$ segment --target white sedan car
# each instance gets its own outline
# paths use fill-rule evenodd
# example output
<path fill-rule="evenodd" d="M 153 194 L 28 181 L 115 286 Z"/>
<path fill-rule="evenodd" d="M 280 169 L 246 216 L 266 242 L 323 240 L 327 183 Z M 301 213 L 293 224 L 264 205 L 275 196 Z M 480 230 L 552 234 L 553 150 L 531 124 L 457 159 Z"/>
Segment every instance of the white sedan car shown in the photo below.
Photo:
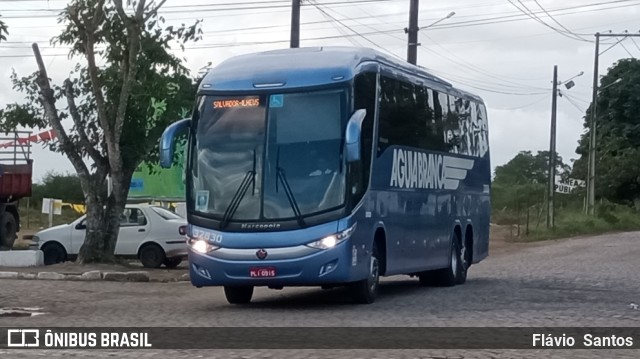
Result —
<path fill-rule="evenodd" d="M 164 208 L 145 204 L 128 204 L 121 218 L 119 234 L 115 249 L 115 256 L 139 259 L 146 268 L 157 268 L 163 264 L 169 268 L 176 268 L 187 255 L 187 247 L 184 236 L 187 223 L 185 219 Z M 43 250 L 45 266 L 72 259 L 76 257 L 85 239 L 86 230 L 85 215 L 71 223 L 57 226 L 40 231 L 33 237 L 31 246 L 35 249 Z"/>

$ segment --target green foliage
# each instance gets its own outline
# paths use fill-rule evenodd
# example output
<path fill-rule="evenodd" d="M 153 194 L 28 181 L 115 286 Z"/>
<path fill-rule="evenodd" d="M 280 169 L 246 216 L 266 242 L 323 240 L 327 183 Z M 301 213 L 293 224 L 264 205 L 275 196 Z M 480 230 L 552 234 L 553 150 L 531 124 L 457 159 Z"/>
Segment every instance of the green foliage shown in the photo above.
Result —
<path fill-rule="evenodd" d="M 44 177 L 41 184 L 34 184 L 33 189 L 33 193 L 31 197 L 31 205 L 39 209 L 43 198 L 48 198 L 61 199 L 63 202 L 79 204 L 84 203 L 84 195 L 81 188 L 80 181 L 77 175 L 68 173 L 64 174 L 53 172 L 48 172 Z"/>
<path fill-rule="evenodd" d="M 516 184 L 520 185 L 529 184 L 542 184 L 547 183 L 548 175 L 549 151 L 539 151 L 534 156 L 531 151 L 520 151 L 514 158 L 504 165 L 496 167 L 494 183 L 503 184 Z M 569 166 L 565 164 L 560 156 L 556 157 L 556 174 L 566 173 L 570 170 Z"/>
<path fill-rule="evenodd" d="M 603 205 L 609 209 L 600 213 L 595 217 L 584 214 L 581 208 L 570 208 L 563 210 L 557 211 L 556 222 L 555 220 L 556 227 L 550 230 L 543 226 L 532 229 L 530 234 L 522 239 L 526 241 L 530 241 L 571 237 L 571 236 L 600 234 L 610 232 L 640 230 L 640 213 L 627 206 L 613 205 L 612 203 Z"/>
<path fill-rule="evenodd" d="M 533 215 L 536 225 L 540 224 L 542 209 L 547 187 L 549 151 L 540 151 L 534 156 L 531 151 L 521 151 L 514 158 L 504 165 L 496 167 L 494 179 L 492 185 L 492 197 L 493 215 L 495 223 L 519 223 L 521 217 L 528 211 Z M 565 165 L 560 156 L 556 157 L 557 173 L 561 175 L 569 172 L 569 166 Z"/>
<path fill-rule="evenodd" d="M 144 0 L 132 1 L 112 0 L 71 0 L 60 14 L 59 21 L 65 27 L 60 35 L 52 39 L 53 44 L 70 48 L 70 58 L 79 61 L 62 85 L 51 84 L 41 63 L 37 73 L 24 77 L 12 76 L 13 88 L 24 94 L 24 101 L 8 105 L 0 114 L 0 129 L 12 129 L 18 126 L 37 128 L 53 126 L 58 131 L 60 142 L 51 144 L 51 150 L 62 152 L 69 158 L 77 172 L 88 208 L 88 237 L 80 251 L 79 260 L 83 262 L 111 260 L 117 238 L 118 216 L 125 204 L 132 174 L 142 161 L 157 162 L 157 142 L 167 124 L 183 117 L 192 106 L 197 88 L 182 60 L 171 51 L 176 45 L 183 48 L 185 43 L 201 39 L 200 20 L 189 26 L 167 26 L 157 11 L 166 1 Z M 108 174 L 114 182 L 112 194 L 107 198 L 103 192 Z"/>
<path fill-rule="evenodd" d="M 136 58 L 137 74 L 130 93 L 120 143 L 124 167 L 132 171 L 143 161 L 157 162 L 157 142 L 165 127 L 172 122 L 183 117 L 192 108 L 197 88 L 195 80 L 191 78 L 181 59 L 173 54 L 170 45 L 183 47 L 186 42 L 198 41 L 201 37 L 200 20 L 190 26 L 163 26 L 165 19 L 155 14 L 151 14 L 140 36 L 140 52 Z M 107 2 L 101 16 L 95 9 L 99 0 L 74 0 L 61 15 L 59 21 L 65 24 L 65 30 L 52 40 L 54 44 L 71 47 L 70 55 L 86 57 L 91 44 L 83 34 L 85 24 L 98 21 L 94 35 L 93 44 L 97 55 L 104 59 L 104 64 L 97 69 L 107 103 L 106 110 L 107 125 L 114 125 L 124 81 L 123 63 L 128 60 L 127 35 L 126 26 L 111 3 Z M 88 66 L 77 63 L 70 76 L 75 97 L 81 100 L 77 107 L 81 118 L 79 125 L 75 125 L 69 135 L 82 155 L 87 156 L 87 148 L 80 147 L 80 131 L 84 131 L 94 147 L 106 156 L 106 139 L 102 136 L 104 124 L 99 122 L 97 110 L 96 95 L 93 88 Z M 1 129 L 7 130 L 20 126 L 42 128 L 51 126 L 45 118 L 45 113 L 38 100 L 39 90 L 35 82 L 35 74 L 21 78 L 14 72 L 12 79 L 14 89 L 25 94 L 25 101 L 8 105 L 4 111 L 0 111 Z M 64 87 L 52 85 L 56 98 L 64 100 Z M 68 109 L 59 112 L 62 119 L 70 118 Z M 53 143 L 52 150 L 63 152 L 62 148 Z M 148 8 L 156 6 L 150 1 Z"/>
<path fill-rule="evenodd" d="M 640 202 L 640 137 L 640 64 L 640 60 L 634 59 L 624 59 L 619 61 L 611 67 L 601 81 L 596 108 L 597 120 L 596 137 L 596 197 L 605 199 L 616 203 L 637 206 Z M 573 175 L 583 179 L 587 173 L 589 131 L 581 137 L 576 153 L 582 156 L 575 162 Z M 585 115 L 585 127 L 590 131 L 591 119 L 593 108 L 593 103 Z M 620 79 L 619 83 L 613 83 Z"/>
<path fill-rule="evenodd" d="M 548 152 L 539 152 L 534 156 L 528 150 L 520 153 L 505 165 L 496 168 L 496 173 L 492 187 L 492 219 L 493 223 L 504 225 L 518 225 L 519 240 L 530 241 L 609 232 L 613 231 L 640 230 L 640 213 L 628 206 L 605 201 L 599 203 L 596 217 L 583 214 L 584 189 L 578 189 L 572 194 L 555 194 L 555 228 L 549 230 L 546 226 L 546 209 L 547 171 L 546 171 Z M 569 174 L 569 168 L 558 159 L 559 166 L 558 170 L 564 175 Z"/>

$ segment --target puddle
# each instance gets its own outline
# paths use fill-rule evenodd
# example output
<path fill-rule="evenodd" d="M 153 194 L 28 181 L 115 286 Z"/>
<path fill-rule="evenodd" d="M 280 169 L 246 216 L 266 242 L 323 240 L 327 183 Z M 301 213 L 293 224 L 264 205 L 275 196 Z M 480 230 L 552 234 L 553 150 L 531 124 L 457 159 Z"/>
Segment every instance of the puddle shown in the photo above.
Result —
<path fill-rule="evenodd" d="M 0 318 L 5 317 L 31 317 L 45 314 L 45 312 L 40 311 L 44 308 L 34 307 L 9 307 L 5 308 L 0 308 Z"/>

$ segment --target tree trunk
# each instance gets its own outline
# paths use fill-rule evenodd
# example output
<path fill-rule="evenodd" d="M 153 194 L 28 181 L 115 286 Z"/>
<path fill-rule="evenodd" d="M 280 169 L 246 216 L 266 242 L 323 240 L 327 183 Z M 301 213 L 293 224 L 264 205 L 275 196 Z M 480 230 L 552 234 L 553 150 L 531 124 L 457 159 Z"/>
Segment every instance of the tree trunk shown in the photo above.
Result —
<path fill-rule="evenodd" d="M 113 262 L 117 261 L 114 253 L 118 237 L 121 217 L 125 207 L 131 179 L 133 171 L 127 171 L 123 173 L 112 174 L 113 186 L 113 190 L 105 205 L 99 200 L 101 189 L 97 187 L 91 189 L 95 194 L 88 196 L 92 199 L 87 202 L 87 225 L 85 241 L 80 250 L 78 258 L 79 263 Z"/>
<path fill-rule="evenodd" d="M 85 241 L 80 249 L 78 259 L 78 263 L 112 262 L 116 261 L 114 256 L 115 246 L 119 229 L 120 215 L 115 215 L 116 209 L 112 200 L 109 200 L 105 207 L 101 202 L 94 199 L 87 202 L 86 233 Z"/>

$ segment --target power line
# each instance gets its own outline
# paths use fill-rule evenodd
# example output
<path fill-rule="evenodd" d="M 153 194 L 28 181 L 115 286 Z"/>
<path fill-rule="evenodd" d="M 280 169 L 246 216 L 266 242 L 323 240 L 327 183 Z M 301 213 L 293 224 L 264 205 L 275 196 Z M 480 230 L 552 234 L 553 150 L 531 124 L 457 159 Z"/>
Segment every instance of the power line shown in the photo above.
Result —
<path fill-rule="evenodd" d="M 636 48 L 640 51 L 640 45 L 639 47 L 637 43 L 636 43 L 634 38 L 632 37 L 630 37 L 630 38 L 634 44 Z"/>
<path fill-rule="evenodd" d="M 378 44 L 364 36 L 341 21 L 329 14 L 325 11 L 314 1 L 310 1 L 310 3 L 316 7 L 321 13 L 325 14 L 341 25 L 345 27 L 352 32 L 366 41 L 372 44 L 376 47 L 389 54 L 404 61 L 405 60 L 400 58 L 400 57 L 393 53 L 387 50 L 383 47 L 378 45 Z"/>
<path fill-rule="evenodd" d="M 510 111 L 522 109 L 535 105 L 549 98 L 550 94 L 548 94 L 542 96 L 536 100 L 527 104 L 515 107 L 509 108 L 502 108 L 492 107 L 492 108 L 505 111 Z"/>
<path fill-rule="evenodd" d="M 510 4 L 511 4 L 519 10 L 530 18 L 541 24 L 546 27 L 547 27 L 564 36 L 576 40 L 584 40 L 580 38 L 569 34 L 550 25 L 545 22 L 526 6 L 522 1 L 518 0 L 517 1 L 522 7 L 518 6 L 514 1 L 508 0 Z"/>
<path fill-rule="evenodd" d="M 574 32 L 566 27 L 552 16 L 539 2 L 538 0 L 533 0 L 544 13 L 553 21 L 568 33 L 573 35 L 583 40 L 586 40 L 579 35 Z"/>
<path fill-rule="evenodd" d="M 165 5 L 159 11 L 160 14 L 184 13 L 192 13 L 196 7 L 198 12 L 223 11 L 250 10 L 281 8 L 290 8 L 290 1 L 256 1 L 229 3 L 210 4 L 178 5 Z M 360 3 L 378 3 L 400 1 L 398 0 L 354 0 L 350 1 L 335 1 L 322 3 L 319 5 L 345 5 L 349 6 Z M 64 11 L 64 8 L 47 9 L 6 9 L 0 10 L 0 12 L 54 12 L 58 13 Z M 54 17 L 58 15 L 43 15 L 34 17 Z M 6 18 L 21 18 L 26 16 L 9 16 Z M 208 7 L 203 10 L 202 7 Z"/>
<path fill-rule="evenodd" d="M 242 42 L 231 44 L 207 44 L 194 47 L 190 47 L 193 49 L 201 49 L 212 48 L 229 47 L 255 45 L 265 44 L 282 43 L 289 40 L 278 40 L 276 41 L 248 42 Z M 399 30 L 380 30 L 372 32 L 362 33 L 360 34 L 356 32 L 352 35 L 338 36 L 327 36 L 304 39 L 305 40 L 314 40 L 331 39 L 352 36 L 356 36 L 380 34 L 388 34 L 401 31 Z M 627 2 L 630 0 L 620 0 L 579 6 L 552 10 L 550 11 L 558 11 L 588 7 L 611 3 Z M 455 27 L 462 27 L 471 26 L 470 22 L 478 22 L 485 21 L 488 19 L 482 19 L 470 21 L 462 22 L 455 26 L 446 26 L 446 28 Z M 601 10 L 603 9 L 590 9 L 589 11 L 594 11 Z M 19 57 L 21 56 L 12 55 L 12 57 Z M 266 27 L 258 27 L 262 29 Z M 377 44 L 375 46 L 381 48 Z M 508 17 L 513 18 L 513 15 Z M 514 21 L 513 19 L 507 21 Z M 20 42 L 13 42 L 16 43 L 22 43 Z M 28 42 L 21 42 L 24 43 L 30 43 Z M 628 4 L 623 6 L 629 6 Z M 495 17 L 491 19 L 497 19 Z M 242 30 L 241 28 L 236 30 Z"/>
<path fill-rule="evenodd" d="M 622 47 L 629 55 L 630 56 L 635 59 L 636 58 L 626 47 L 621 41 L 620 43 L 619 43 Z"/>
<path fill-rule="evenodd" d="M 451 62 L 459 65 L 471 70 L 475 72 L 493 79 L 497 79 L 504 82 L 512 85 L 516 85 L 516 88 L 520 88 L 525 87 L 537 90 L 546 90 L 546 89 L 538 87 L 528 85 L 516 82 L 510 79 L 504 77 L 498 74 L 492 73 L 477 66 L 472 63 L 467 61 L 451 52 L 428 35 L 423 35 L 428 39 L 444 51 L 448 53 L 452 56 L 458 60 L 449 58 L 449 57 L 437 52 L 432 52 L 436 55 L 442 57 Z M 508 87 L 515 87 L 508 85 L 502 85 Z"/>
<path fill-rule="evenodd" d="M 530 19 L 525 13 L 525 17 L 521 14 L 518 15 L 508 15 L 491 18 L 476 20 L 472 20 L 456 22 L 451 22 L 434 26 L 434 29 L 446 29 L 450 28 L 463 27 L 463 25 L 472 26 L 487 25 L 510 22 L 520 21 Z M 617 1 L 612 1 L 596 3 L 585 5 L 574 6 L 549 10 L 551 12 L 558 12 L 568 10 L 575 10 L 584 8 L 630 1 L 632 0 L 619 0 Z M 580 14 L 590 12 L 637 6 L 640 3 L 634 3 L 632 4 L 620 5 L 594 9 L 587 9 L 583 11 L 569 11 L 557 15 L 565 15 Z"/>
<path fill-rule="evenodd" d="M 563 92 L 562 94 L 565 99 L 577 109 L 582 113 L 585 113 L 586 111 L 586 110 L 580 107 L 575 101 L 576 99 L 569 95 Z"/>
<path fill-rule="evenodd" d="M 529 18 L 520 14 L 518 15 L 512 15 L 492 17 L 458 22 L 434 26 L 434 29 L 439 28 L 443 29 L 456 28 L 479 25 L 495 24 L 505 22 L 521 21 Z M 603 2 L 597 3 L 549 10 L 554 12 L 558 11 L 573 10 L 583 8 L 604 5 L 614 3 L 625 2 L 632 1 L 630 0 L 619 0 L 615 1 Z M 289 25 L 279 25 L 275 26 L 262 26 L 213 31 L 204 33 L 223 33 L 235 31 L 242 31 L 246 29 L 262 29 L 276 27 L 284 27 Z M 636 6 L 636 3 L 624 5 L 604 8 L 590 9 L 584 11 L 566 12 L 558 15 L 569 15 L 579 13 L 613 9 L 623 7 Z M 312 24 L 327 23 L 331 21 L 315 21 L 311 22 L 306 22 L 302 24 Z M 391 33 L 397 30 L 387 30 L 385 31 L 379 31 L 379 33 Z M 389 14 L 392 16 L 403 15 L 406 13 L 397 13 L 395 14 Z M 351 19 L 363 19 L 369 17 L 357 17 Z M 20 27 L 23 28 L 32 28 L 30 27 Z M 170 19 L 174 21 L 179 19 Z M 210 17 L 202 17 L 206 19 Z"/>

